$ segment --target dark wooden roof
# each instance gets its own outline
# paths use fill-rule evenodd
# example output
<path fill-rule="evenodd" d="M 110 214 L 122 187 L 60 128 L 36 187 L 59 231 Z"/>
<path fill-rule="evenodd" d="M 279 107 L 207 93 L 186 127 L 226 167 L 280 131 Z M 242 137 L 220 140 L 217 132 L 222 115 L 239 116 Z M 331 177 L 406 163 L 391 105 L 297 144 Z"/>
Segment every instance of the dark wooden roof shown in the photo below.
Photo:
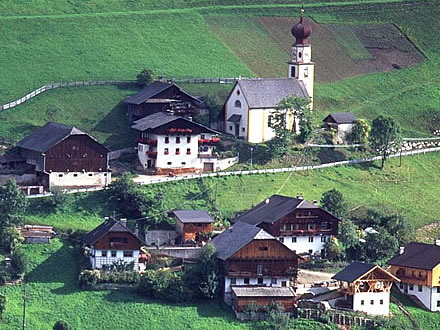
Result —
<path fill-rule="evenodd" d="M 49 122 L 42 127 L 38 129 L 30 135 L 26 137 L 17 144 L 18 147 L 35 151 L 40 152 L 44 152 L 51 148 L 60 142 L 73 135 L 83 135 L 87 136 L 93 140 L 98 143 L 95 138 L 84 132 L 74 127 L 64 125 L 57 123 Z M 102 146 L 107 150 L 107 147 Z"/>
<path fill-rule="evenodd" d="M 332 113 L 327 116 L 323 121 L 326 122 L 330 122 L 338 124 L 354 123 L 358 120 L 352 112 L 340 112 L 338 113 Z"/>
<path fill-rule="evenodd" d="M 132 234 L 134 238 L 135 238 L 142 243 L 144 241 L 137 236 L 125 225 L 121 222 L 113 219 L 107 219 L 101 224 L 97 227 L 84 236 L 83 237 L 83 241 L 92 246 L 95 242 L 108 233 L 113 232 L 126 232 Z"/>
<path fill-rule="evenodd" d="M 295 96 L 303 97 L 309 99 L 309 96 L 303 82 L 293 78 L 283 78 L 279 79 L 246 79 L 238 80 L 237 83 L 241 89 L 250 109 L 259 108 L 275 108 L 281 100 L 288 97 Z"/>
<path fill-rule="evenodd" d="M 376 267 L 376 265 L 367 263 L 358 262 L 354 262 L 346 267 L 342 270 L 333 276 L 332 279 L 334 279 L 347 282 L 352 282 L 354 281 L 375 267 Z"/>
<path fill-rule="evenodd" d="M 279 241 L 271 235 L 262 229 L 249 225 L 245 223 L 240 222 L 233 225 L 233 226 L 227 229 L 212 240 L 212 244 L 215 246 L 217 253 L 217 257 L 222 260 L 226 260 L 233 255 L 242 248 L 255 239 L 269 239 Z"/>
<path fill-rule="evenodd" d="M 169 123 L 177 121 L 183 121 L 190 125 L 194 125 L 198 127 L 203 131 L 207 133 L 217 134 L 219 133 L 201 124 L 195 122 L 183 117 L 173 115 L 163 112 L 160 112 L 153 114 L 140 119 L 134 122 L 134 125 L 130 126 L 134 129 L 140 131 L 146 131 L 156 129 L 161 127 Z"/>
<path fill-rule="evenodd" d="M 253 208 L 245 212 L 233 220 L 234 223 L 239 222 L 244 222 L 255 226 L 261 223 L 273 223 L 277 221 L 281 218 L 289 214 L 297 209 L 320 209 L 320 207 L 303 199 L 289 197 L 278 195 L 274 195 L 260 203 Z M 321 209 L 324 212 L 329 213 L 323 209 Z M 335 216 L 336 221 L 338 220 Z"/>
<path fill-rule="evenodd" d="M 142 89 L 141 91 L 125 100 L 124 103 L 138 105 L 145 102 L 151 98 L 164 91 L 169 88 L 174 86 L 179 89 L 180 92 L 186 95 L 197 103 L 201 103 L 201 101 L 195 97 L 189 94 L 184 91 L 177 85 L 171 82 L 154 81 L 154 82 L 147 86 Z"/>
<path fill-rule="evenodd" d="M 440 246 L 431 244 L 419 243 L 415 242 L 411 242 L 405 246 L 403 254 L 399 254 L 395 256 L 388 261 L 388 264 L 397 266 L 414 268 L 418 269 L 431 270 L 440 264 Z"/>
<path fill-rule="evenodd" d="M 208 212 L 201 210 L 176 210 L 169 212 L 173 215 L 183 223 L 213 223 L 214 219 L 210 216 Z"/>

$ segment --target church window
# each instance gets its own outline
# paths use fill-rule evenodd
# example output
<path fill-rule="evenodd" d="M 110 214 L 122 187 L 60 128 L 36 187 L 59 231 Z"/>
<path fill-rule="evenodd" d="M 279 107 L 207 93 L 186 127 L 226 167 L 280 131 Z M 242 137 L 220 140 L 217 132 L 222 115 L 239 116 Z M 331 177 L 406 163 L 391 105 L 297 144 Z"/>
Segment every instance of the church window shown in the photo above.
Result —
<path fill-rule="evenodd" d="M 235 103 L 235 107 L 241 108 L 241 104 L 240 100 L 236 100 Z"/>
<path fill-rule="evenodd" d="M 245 127 L 242 127 L 242 132 L 245 132 Z"/>
<path fill-rule="evenodd" d="M 300 52 L 299 51 L 298 56 L 301 60 L 302 56 L 302 53 Z"/>
<path fill-rule="evenodd" d="M 291 68 L 291 77 L 296 77 L 296 69 L 293 65 Z"/>
<path fill-rule="evenodd" d="M 229 126 L 229 130 L 233 130 L 233 127 L 231 126 Z"/>
<path fill-rule="evenodd" d="M 238 95 L 240 95 L 240 90 L 237 90 L 236 93 Z"/>
<path fill-rule="evenodd" d="M 304 76 L 305 78 L 309 76 L 308 68 L 306 67 L 304 70 Z"/>

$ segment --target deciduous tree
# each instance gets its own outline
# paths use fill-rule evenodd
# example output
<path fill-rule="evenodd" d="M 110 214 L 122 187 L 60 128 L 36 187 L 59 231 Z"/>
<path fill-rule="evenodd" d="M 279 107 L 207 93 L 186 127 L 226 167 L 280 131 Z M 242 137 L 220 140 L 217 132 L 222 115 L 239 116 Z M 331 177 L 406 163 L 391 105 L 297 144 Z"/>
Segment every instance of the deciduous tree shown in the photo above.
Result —
<path fill-rule="evenodd" d="M 320 201 L 322 208 L 329 212 L 333 215 L 339 218 L 343 218 L 346 214 L 347 210 L 347 206 L 342 193 L 335 189 L 331 189 L 333 190 L 326 191 L 322 196 Z"/>
<path fill-rule="evenodd" d="M 152 70 L 148 68 L 145 68 L 136 76 L 137 80 L 137 84 L 140 86 L 146 86 L 152 83 L 157 77 L 153 70 Z"/>
<path fill-rule="evenodd" d="M 401 140 L 401 132 L 400 125 L 393 118 L 389 117 L 379 116 L 373 120 L 369 140 L 371 148 L 379 155 L 380 155 L 382 160 L 381 165 L 381 169 L 383 169 L 385 162 L 392 151 L 400 146 Z"/>

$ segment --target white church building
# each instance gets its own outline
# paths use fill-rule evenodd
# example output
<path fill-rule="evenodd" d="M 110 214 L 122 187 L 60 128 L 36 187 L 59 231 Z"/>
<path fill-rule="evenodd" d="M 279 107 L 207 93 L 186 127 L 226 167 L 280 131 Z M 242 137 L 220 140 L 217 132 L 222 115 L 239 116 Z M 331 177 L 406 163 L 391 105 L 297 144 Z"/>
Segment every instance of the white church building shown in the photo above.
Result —
<path fill-rule="evenodd" d="M 275 136 L 275 132 L 270 126 L 270 114 L 274 112 L 279 102 L 288 97 L 295 96 L 302 97 L 310 100 L 309 107 L 312 111 L 313 105 L 314 73 L 315 65 L 312 61 L 311 46 L 307 39 L 312 31 L 311 27 L 304 21 L 303 10 L 300 21 L 292 27 L 292 33 L 296 40 L 292 48 L 291 59 L 288 63 L 288 73 L 287 78 L 267 79 L 241 79 L 236 82 L 224 105 L 224 131 L 234 136 L 246 139 L 249 143 L 262 143 L 271 139 Z M 286 117 L 287 128 L 298 133 L 298 120 L 291 111 Z"/>

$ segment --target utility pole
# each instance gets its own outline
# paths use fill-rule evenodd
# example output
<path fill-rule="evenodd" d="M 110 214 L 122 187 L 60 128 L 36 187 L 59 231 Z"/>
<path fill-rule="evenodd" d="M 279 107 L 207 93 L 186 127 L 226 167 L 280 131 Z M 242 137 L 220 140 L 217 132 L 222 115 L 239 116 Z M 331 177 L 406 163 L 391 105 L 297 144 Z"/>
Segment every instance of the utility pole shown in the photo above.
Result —
<path fill-rule="evenodd" d="M 26 302 L 28 298 L 26 292 L 26 284 L 24 284 L 23 287 L 23 320 L 22 329 L 25 330 L 26 328 Z"/>
<path fill-rule="evenodd" d="M 250 165 L 252 168 L 253 164 L 252 154 L 253 152 L 253 147 L 250 147 Z"/>

